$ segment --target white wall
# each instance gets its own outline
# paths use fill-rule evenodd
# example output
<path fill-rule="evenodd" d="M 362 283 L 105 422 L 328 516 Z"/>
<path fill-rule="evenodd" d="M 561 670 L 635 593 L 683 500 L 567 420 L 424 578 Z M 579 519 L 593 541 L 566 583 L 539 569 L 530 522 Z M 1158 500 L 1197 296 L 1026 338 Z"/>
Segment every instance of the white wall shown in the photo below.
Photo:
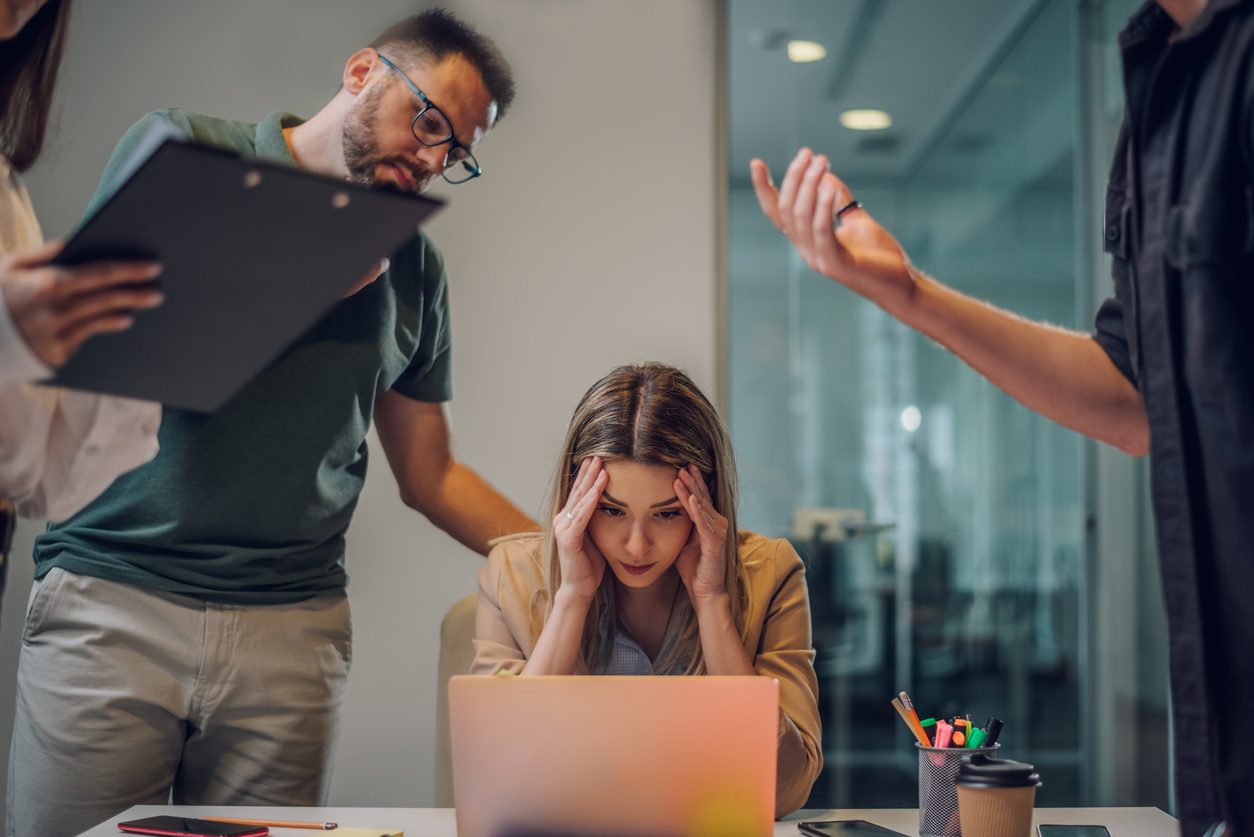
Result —
<path fill-rule="evenodd" d="M 515 69 L 520 91 L 513 110 L 479 149 L 486 176 L 477 183 L 438 190 L 453 202 L 430 228 L 448 261 L 453 301 L 456 450 L 527 510 L 536 510 L 573 403 L 596 378 L 617 363 L 652 358 L 683 366 L 715 398 L 718 214 L 717 3 L 713 0 L 461 0 L 450 4 L 500 43 Z M 48 236 L 60 236 L 73 226 L 116 139 L 134 119 L 153 107 L 173 106 L 253 121 L 278 108 L 310 116 L 334 91 L 343 59 L 389 23 L 425 4 L 392 0 L 346 3 L 333 0 L 94 0 L 74 9 L 70 55 L 61 84 L 56 143 L 27 180 Z M 372 441 L 373 466 L 349 538 L 350 593 L 355 623 L 355 660 L 344 715 L 331 802 L 343 805 L 426 805 L 433 799 L 435 678 L 439 619 L 449 604 L 471 590 L 480 560 L 400 504 L 384 459 Z M 30 581 L 33 525 L 19 529 L 0 635 L 0 748 L 7 754 L 22 611 Z"/>

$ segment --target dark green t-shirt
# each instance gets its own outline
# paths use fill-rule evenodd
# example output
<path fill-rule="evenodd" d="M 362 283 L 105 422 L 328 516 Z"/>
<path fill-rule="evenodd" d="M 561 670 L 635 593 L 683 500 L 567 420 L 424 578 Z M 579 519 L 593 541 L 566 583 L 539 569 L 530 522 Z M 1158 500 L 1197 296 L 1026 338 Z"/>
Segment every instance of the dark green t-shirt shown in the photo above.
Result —
<path fill-rule="evenodd" d="M 440 254 L 420 232 L 390 257 L 390 270 L 365 289 L 343 301 L 218 411 L 210 415 L 165 408 L 159 436 L 160 451 L 153 461 L 119 478 L 104 494 L 76 516 L 40 535 L 35 544 L 36 578 L 53 568 L 227 603 L 281 603 L 298 601 L 345 585 L 344 538 L 367 471 L 367 436 L 376 397 L 389 389 L 422 402 L 444 402 L 450 398 L 450 328 L 446 279 Z M 119 184 L 115 182 L 148 119 L 170 118 L 197 141 L 295 165 L 281 132 L 301 120 L 278 112 L 254 126 L 170 109 L 146 116 L 120 140 L 88 211 L 99 205 Z"/>

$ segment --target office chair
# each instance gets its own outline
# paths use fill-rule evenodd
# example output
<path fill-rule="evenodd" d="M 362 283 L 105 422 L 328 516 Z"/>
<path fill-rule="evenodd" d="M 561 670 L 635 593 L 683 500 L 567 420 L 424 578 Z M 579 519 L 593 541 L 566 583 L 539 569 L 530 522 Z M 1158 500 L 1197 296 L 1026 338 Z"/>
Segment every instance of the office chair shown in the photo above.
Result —
<path fill-rule="evenodd" d="M 456 601 L 446 613 L 441 623 L 440 635 L 441 639 L 437 688 L 437 738 L 435 806 L 449 808 L 454 806 L 451 746 L 448 713 L 448 684 L 451 676 L 469 673 L 474 657 L 473 644 L 478 595 L 473 594 Z"/>

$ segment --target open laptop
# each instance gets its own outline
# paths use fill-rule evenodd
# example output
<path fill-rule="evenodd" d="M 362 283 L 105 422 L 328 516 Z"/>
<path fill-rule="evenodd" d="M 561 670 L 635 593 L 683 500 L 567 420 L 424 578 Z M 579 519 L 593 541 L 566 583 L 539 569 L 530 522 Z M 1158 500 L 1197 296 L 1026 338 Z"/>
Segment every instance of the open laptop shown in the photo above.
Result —
<path fill-rule="evenodd" d="M 773 833 L 778 730 L 778 681 L 765 677 L 650 677 L 590 676 L 576 677 L 457 676 L 449 682 L 449 711 L 456 813 L 459 837 L 705 837 L 762 837 Z"/>

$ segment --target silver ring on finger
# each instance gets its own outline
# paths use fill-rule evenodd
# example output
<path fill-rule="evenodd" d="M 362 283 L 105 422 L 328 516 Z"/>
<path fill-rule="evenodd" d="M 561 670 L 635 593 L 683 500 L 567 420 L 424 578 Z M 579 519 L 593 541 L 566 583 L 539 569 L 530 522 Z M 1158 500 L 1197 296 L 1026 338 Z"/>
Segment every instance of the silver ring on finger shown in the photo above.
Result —
<path fill-rule="evenodd" d="M 566 510 L 565 515 L 568 521 L 573 524 L 576 519 L 571 510 Z"/>

